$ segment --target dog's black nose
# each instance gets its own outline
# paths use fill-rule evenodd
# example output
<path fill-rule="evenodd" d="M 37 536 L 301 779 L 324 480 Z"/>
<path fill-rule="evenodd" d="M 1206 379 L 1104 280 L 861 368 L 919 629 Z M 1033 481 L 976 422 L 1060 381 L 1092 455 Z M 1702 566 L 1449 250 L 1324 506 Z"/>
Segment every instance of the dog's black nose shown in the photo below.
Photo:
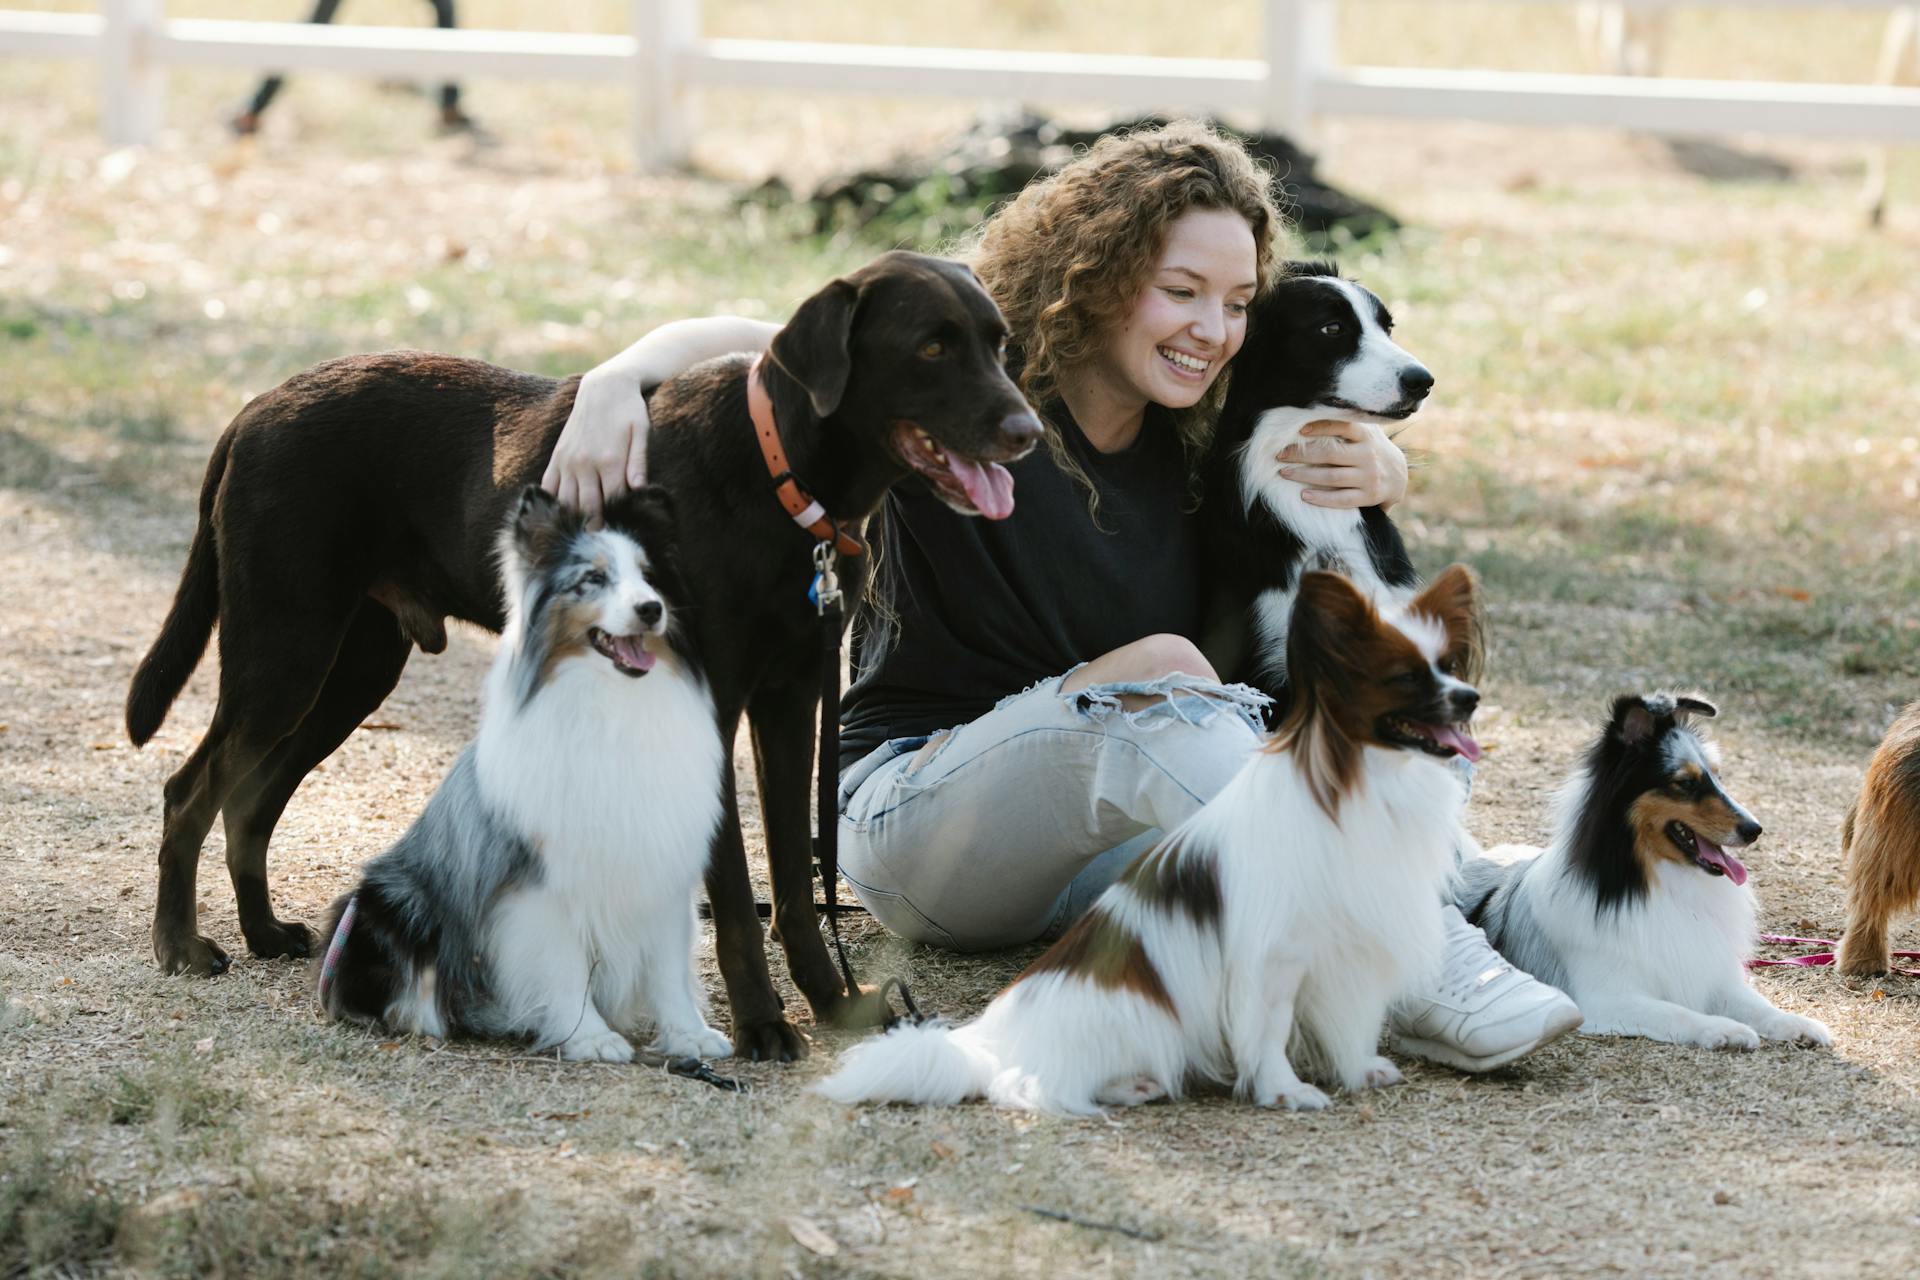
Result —
<path fill-rule="evenodd" d="M 1423 399 L 1428 395 L 1435 383 L 1433 375 L 1424 367 L 1416 364 L 1405 368 L 1401 371 L 1399 380 L 1403 395 L 1410 399 Z"/>
<path fill-rule="evenodd" d="M 1023 454 L 1039 443 L 1042 438 L 1043 430 L 1037 416 L 1030 411 L 1021 411 L 1009 415 L 1000 422 L 999 429 L 1003 443 L 1010 449 L 1017 449 Z"/>
<path fill-rule="evenodd" d="M 1454 710 L 1459 713 L 1459 718 L 1464 719 L 1472 713 L 1481 699 L 1477 690 L 1466 686 L 1462 686 L 1449 693 L 1449 700 Z"/>
<path fill-rule="evenodd" d="M 1756 841 L 1764 830 L 1758 822 L 1748 819 L 1738 824 L 1736 831 L 1743 844 L 1750 844 Z"/>
<path fill-rule="evenodd" d="M 636 606 L 636 614 L 643 625 L 651 626 L 657 625 L 663 615 L 663 606 L 658 600 L 650 600 Z"/>

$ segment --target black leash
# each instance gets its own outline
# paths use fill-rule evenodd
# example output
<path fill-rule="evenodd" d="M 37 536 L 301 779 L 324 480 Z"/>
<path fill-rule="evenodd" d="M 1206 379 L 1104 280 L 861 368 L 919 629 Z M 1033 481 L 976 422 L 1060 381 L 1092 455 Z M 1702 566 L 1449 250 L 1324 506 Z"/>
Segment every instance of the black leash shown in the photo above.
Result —
<path fill-rule="evenodd" d="M 837 843 L 840 680 L 843 634 L 843 602 L 835 567 L 835 542 L 823 539 L 814 549 L 815 576 L 811 593 L 822 622 L 822 686 L 819 733 L 816 855 L 824 896 L 824 911 L 849 998 L 858 998 L 861 989 L 851 969 L 838 926 L 837 883 Z M 884 1025 L 889 1028 L 901 1022 L 918 1023 L 924 1021 L 903 978 L 892 977 L 882 984 L 878 995 L 889 1011 Z M 906 1012 L 894 1015 L 889 996 L 897 988 Z"/>

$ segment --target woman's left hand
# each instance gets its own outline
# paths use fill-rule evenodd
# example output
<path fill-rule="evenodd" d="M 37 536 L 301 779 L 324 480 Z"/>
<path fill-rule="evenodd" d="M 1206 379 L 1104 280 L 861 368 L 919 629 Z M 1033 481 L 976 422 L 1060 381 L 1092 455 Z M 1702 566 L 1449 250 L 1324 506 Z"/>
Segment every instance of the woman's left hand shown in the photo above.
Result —
<path fill-rule="evenodd" d="M 1303 439 L 1290 444 L 1278 456 L 1283 477 L 1303 484 L 1303 500 L 1310 504 L 1333 508 L 1390 507 L 1405 499 L 1408 483 L 1406 455 L 1374 424 L 1321 420 L 1301 428 Z"/>

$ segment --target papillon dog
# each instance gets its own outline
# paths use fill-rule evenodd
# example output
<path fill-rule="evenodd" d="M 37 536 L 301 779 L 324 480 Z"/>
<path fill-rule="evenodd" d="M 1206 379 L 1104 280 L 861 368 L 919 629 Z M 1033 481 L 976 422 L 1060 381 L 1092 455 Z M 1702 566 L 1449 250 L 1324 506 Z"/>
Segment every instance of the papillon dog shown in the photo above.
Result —
<path fill-rule="evenodd" d="M 1464 865 L 1455 901 L 1510 963 L 1568 993 L 1583 1012 L 1587 1034 L 1636 1036 L 1714 1049 L 1755 1049 L 1763 1038 L 1828 1046 L 1831 1033 L 1817 1021 L 1777 1009 L 1753 988 L 1744 969 L 1756 941 L 1756 907 L 1746 868 L 1736 853 L 1759 839 L 1762 825 L 1726 792 L 1718 778 L 1719 756 L 1698 723 L 1718 713 L 1700 696 L 1654 693 L 1616 698 L 1607 724 L 1560 795 L 1553 840 L 1545 850 L 1503 845 Z"/>
<path fill-rule="evenodd" d="M 1377 1048 L 1389 1002 L 1438 968 L 1442 949 L 1441 913 L 1465 788 L 1447 759 L 1480 754 L 1465 730 L 1479 696 L 1469 683 L 1480 655 L 1478 587 L 1468 569 L 1454 565 L 1405 607 L 1380 607 L 1338 574 L 1309 572 L 1300 579 L 1287 643 L 1295 697 L 1276 733 L 1205 807 L 1136 860 L 1071 929 L 970 1023 L 902 1026 L 850 1050 L 817 1091 L 840 1101 L 950 1104 L 981 1095 L 1001 1107 L 1082 1115 L 1181 1094 L 1193 1079 L 1223 1083 L 1260 1105 L 1317 1110 L 1329 1097 L 1297 1071 L 1351 1091 L 1392 1085 L 1402 1076 Z"/>
<path fill-rule="evenodd" d="M 563 1058 L 624 1062 L 635 1056 L 629 1036 L 650 1021 L 653 1049 L 669 1057 L 726 1057 L 730 1042 L 707 1024 L 692 970 L 695 900 L 720 812 L 725 755 L 702 670 L 682 641 L 684 588 L 674 566 L 671 507 L 664 489 L 645 488 L 610 505 L 598 531 L 539 489 L 529 487 L 499 540 L 508 620 L 486 682 L 480 728 L 416 821 L 391 849 L 367 863 L 358 887 L 333 905 L 318 983 L 319 1003 L 332 1018 L 441 1037 L 453 1032 L 522 1038 Z"/>

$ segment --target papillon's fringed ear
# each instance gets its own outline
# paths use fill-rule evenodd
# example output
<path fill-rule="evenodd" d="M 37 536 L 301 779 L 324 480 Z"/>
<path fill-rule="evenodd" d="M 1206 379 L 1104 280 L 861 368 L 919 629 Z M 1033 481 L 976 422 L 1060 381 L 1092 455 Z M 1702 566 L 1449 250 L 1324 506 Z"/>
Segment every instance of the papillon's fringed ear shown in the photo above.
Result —
<path fill-rule="evenodd" d="M 1615 699 L 1610 719 L 1609 734 L 1627 746 L 1643 745 L 1655 736 L 1660 716 L 1642 695 L 1623 695 Z"/>
<path fill-rule="evenodd" d="M 1485 648 L 1483 614 L 1478 579 L 1467 565 L 1455 563 L 1438 574 L 1413 602 L 1410 610 L 1438 619 L 1448 635 L 1448 652 L 1455 677 L 1470 684 L 1478 681 L 1484 669 Z"/>
<path fill-rule="evenodd" d="M 1345 666 L 1357 649 L 1354 638 L 1375 635 L 1380 625 L 1376 608 L 1346 577 L 1330 572 L 1312 571 L 1302 574 L 1290 618 L 1287 645 L 1288 682 L 1296 688 L 1314 684 L 1333 674 L 1343 687 L 1349 683 L 1344 674 Z"/>
<path fill-rule="evenodd" d="M 841 402 L 851 370 L 850 340 L 854 315 L 859 301 L 859 289 L 847 279 L 836 279 L 801 303 L 789 322 L 774 335 L 768 353 L 774 364 L 807 391 L 814 413 L 823 418 L 832 415 Z"/>

